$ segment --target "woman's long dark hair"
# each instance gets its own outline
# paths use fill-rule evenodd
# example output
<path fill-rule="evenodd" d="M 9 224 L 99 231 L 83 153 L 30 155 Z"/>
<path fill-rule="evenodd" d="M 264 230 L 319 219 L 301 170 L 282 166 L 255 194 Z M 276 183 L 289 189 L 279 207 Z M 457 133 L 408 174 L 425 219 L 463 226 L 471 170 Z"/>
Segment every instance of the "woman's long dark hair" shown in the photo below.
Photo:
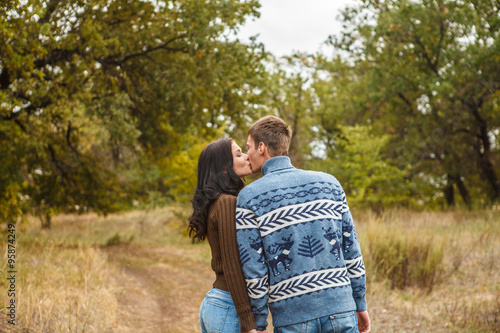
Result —
<path fill-rule="evenodd" d="M 199 157 L 198 164 L 198 178 L 196 191 L 192 199 L 193 213 L 189 219 L 189 235 L 200 240 L 204 240 L 207 234 L 207 224 L 209 208 L 218 198 L 223 193 L 237 196 L 240 190 L 244 187 L 244 183 L 233 170 L 232 139 L 228 138 L 212 142 L 203 149 Z"/>

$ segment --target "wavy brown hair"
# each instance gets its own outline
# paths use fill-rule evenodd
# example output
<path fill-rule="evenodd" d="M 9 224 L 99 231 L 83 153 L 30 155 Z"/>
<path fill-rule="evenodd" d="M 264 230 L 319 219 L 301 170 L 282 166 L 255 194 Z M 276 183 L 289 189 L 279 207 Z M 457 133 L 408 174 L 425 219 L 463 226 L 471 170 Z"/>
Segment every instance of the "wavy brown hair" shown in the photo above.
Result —
<path fill-rule="evenodd" d="M 233 158 L 231 145 L 233 140 L 230 138 L 215 141 L 209 144 L 203 149 L 199 157 L 198 164 L 198 178 L 195 193 L 191 201 L 193 208 L 193 212 L 189 220 L 189 236 L 200 240 L 204 240 L 207 234 L 207 223 L 210 206 L 216 201 L 221 194 L 228 194 L 237 196 L 239 192 L 245 185 L 235 172 L 233 168 Z"/>

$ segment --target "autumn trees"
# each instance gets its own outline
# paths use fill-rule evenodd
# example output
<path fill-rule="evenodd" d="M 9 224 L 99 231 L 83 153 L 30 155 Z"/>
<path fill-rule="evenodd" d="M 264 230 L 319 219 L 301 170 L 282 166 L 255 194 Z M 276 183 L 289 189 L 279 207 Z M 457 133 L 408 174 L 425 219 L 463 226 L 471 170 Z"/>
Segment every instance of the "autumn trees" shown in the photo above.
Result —
<path fill-rule="evenodd" d="M 338 177 L 355 204 L 378 210 L 393 206 L 429 208 L 454 206 L 483 207 L 500 202 L 500 6 L 498 1 L 486 0 L 468 2 L 443 0 L 357 1 L 342 12 L 343 29 L 328 40 L 332 54 L 296 54 L 277 60 L 255 40 L 243 43 L 234 38 L 234 31 L 250 16 L 258 15 L 258 0 L 179 1 L 85 0 L 7 0 L 0 7 L 0 217 L 5 223 L 28 211 L 40 215 L 46 225 L 55 212 L 92 210 L 104 213 L 163 198 L 186 201 L 192 191 L 197 153 L 207 142 L 227 134 L 244 141 L 248 124 L 260 116 L 274 113 L 293 125 L 295 136 L 289 153 L 297 166 L 329 171 Z"/>
<path fill-rule="evenodd" d="M 201 7 L 199 1 L 107 1 L 101 0 L 79 1 L 3 1 L 0 10 L 0 135 L 2 155 L 0 192 L 3 220 L 18 216 L 25 203 L 47 220 L 54 211 L 90 209 L 103 213 L 121 208 L 135 198 L 147 195 L 143 192 L 163 187 L 159 177 L 148 183 L 144 175 L 159 161 L 178 149 L 189 148 L 185 135 L 209 138 L 211 133 L 204 128 L 207 122 L 221 115 L 231 116 L 235 123 L 241 122 L 241 106 L 248 97 L 244 92 L 251 89 L 254 73 L 262 69 L 261 59 L 265 53 L 259 45 L 245 45 L 228 39 L 229 33 L 248 16 L 256 14 L 257 1 L 209 1 Z"/>
<path fill-rule="evenodd" d="M 344 30 L 342 34 L 331 38 L 330 42 L 340 56 L 336 60 L 323 63 L 320 68 L 330 73 L 329 80 L 322 82 L 331 86 L 326 95 L 321 94 L 322 104 L 329 103 L 340 107 L 340 112 L 329 111 L 336 115 L 343 113 L 339 123 L 364 124 L 371 126 L 370 134 L 387 135 L 391 138 L 383 150 L 384 160 L 406 172 L 406 179 L 413 188 L 426 183 L 435 189 L 425 191 L 423 202 L 443 198 L 450 207 L 454 205 L 457 190 L 464 205 L 470 207 L 474 204 L 484 206 L 499 201 L 499 192 L 500 60 L 500 3 L 493 1 L 424 1 L 360 1 L 357 6 L 346 9 L 343 13 Z M 348 101 L 343 104 L 341 98 Z"/>

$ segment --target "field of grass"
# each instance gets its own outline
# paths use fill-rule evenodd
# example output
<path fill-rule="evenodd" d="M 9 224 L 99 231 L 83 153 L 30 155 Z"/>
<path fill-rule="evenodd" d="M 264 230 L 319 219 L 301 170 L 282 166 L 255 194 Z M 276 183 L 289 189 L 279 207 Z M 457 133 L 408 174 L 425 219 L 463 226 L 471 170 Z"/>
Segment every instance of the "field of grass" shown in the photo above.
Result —
<path fill-rule="evenodd" d="M 207 243 L 194 244 L 188 239 L 184 227 L 190 210 L 182 205 L 147 211 L 138 211 L 101 217 L 91 214 L 79 216 L 63 215 L 54 217 L 52 230 L 41 230 L 37 219 L 29 218 L 16 225 L 16 312 L 17 326 L 7 324 L 8 285 L 7 276 L 7 234 L 5 229 L 1 234 L 2 261 L 0 279 L 0 299 L 1 303 L 0 332 L 198 332 L 198 310 L 205 293 L 211 288 L 214 276 L 210 269 L 211 254 Z M 363 212 L 353 213 L 364 256 L 368 280 L 367 297 L 373 332 L 500 332 L 500 211 L 425 213 L 391 211 L 379 216 Z"/>

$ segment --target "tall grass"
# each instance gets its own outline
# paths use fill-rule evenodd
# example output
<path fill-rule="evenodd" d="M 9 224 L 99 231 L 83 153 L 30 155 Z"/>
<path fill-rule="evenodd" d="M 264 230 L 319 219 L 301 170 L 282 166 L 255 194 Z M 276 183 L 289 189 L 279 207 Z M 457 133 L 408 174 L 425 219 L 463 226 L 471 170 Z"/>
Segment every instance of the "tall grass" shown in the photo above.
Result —
<path fill-rule="evenodd" d="M 117 296 L 121 289 L 117 278 L 120 274 L 117 268 L 109 264 L 104 247 L 122 244 L 158 245 L 167 243 L 176 244 L 185 239 L 183 235 L 187 211 L 183 205 L 173 205 L 165 208 L 143 211 L 136 211 L 104 217 L 91 213 L 79 216 L 73 215 L 61 215 L 54 217 L 51 230 L 41 230 L 37 219 L 27 216 L 16 228 L 17 273 L 16 287 L 17 323 L 16 327 L 7 324 L 4 307 L 10 300 L 6 292 L 0 293 L 0 332 L 21 332 L 25 333 L 38 332 L 62 333 L 79 332 L 106 332 L 116 328 L 118 311 Z M 0 290 L 7 290 L 6 274 L 7 270 L 7 236 L 3 235 L 0 239 L 1 258 L 0 273 Z"/>
<path fill-rule="evenodd" d="M 68 246 L 63 239 L 59 240 L 48 239 L 42 233 L 35 237 L 28 235 L 18 235 L 17 250 L 17 274 L 16 278 L 17 326 L 20 332 L 103 332 L 114 325 L 116 310 L 117 306 L 115 297 L 116 287 L 112 278 L 113 270 L 108 264 L 105 255 L 97 249 L 90 246 L 81 244 Z M 0 289 L 5 290 L 5 278 L 0 280 Z M 3 292 L 0 296 L 3 304 L 7 304 L 6 296 Z M 14 331 L 12 326 L 4 325 L 2 329 Z M 2 270 L 3 278 L 6 270 Z"/>
<path fill-rule="evenodd" d="M 500 332 L 500 233 L 500 211 L 428 213 L 416 213 L 405 211 L 390 211 L 379 216 L 366 212 L 353 212 L 366 266 L 368 285 L 367 297 L 374 332 Z M 209 274 L 210 252 L 207 245 L 192 244 L 186 237 L 185 230 L 189 207 L 174 206 L 150 211 L 138 211 L 102 217 L 91 214 L 81 216 L 63 215 L 54 217 L 52 230 L 40 230 L 38 221 L 31 220 L 19 225 L 17 249 L 18 253 L 17 308 L 19 332 L 113 332 L 125 325 L 115 323 L 119 320 L 120 306 L 117 296 L 121 290 L 118 269 L 107 262 L 107 250 L 121 251 L 114 243 L 132 249 L 136 247 L 152 255 L 137 270 L 161 264 L 173 266 L 186 277 L 193 273 L 193 278 L 205 267 Z M 6 289 L 6 236 L 0 239 L 2 254 L 0 290 Z M 200 301 L 183 299 L 172 303 L 184 302 L 186 307 L 196 312 Z M 0 299 L 2 307 L 8 302 L 7 292 L 1 292 Z M 0 332 L 8 331 L 5 326 L 6 320 L 1 320 Z M 175 276 L 164 276 L 176 286 Z M 130 327 L 131 331 L 140 331 L 140 327 Z M 196 318 L 195 312 L 185 315 Z"/>
<path fill-rule="evenodd" d="M 500 332 L 500 285 L 498 278 L 500 274 L 500 211 L 415 213 L 406 211 L 391 211 L 378 216 L 364 212 L 356 214 L 358 235 L 361 243 L 368 279 L 368 303 L 371 310 L 374 330 L 406 332 Z"/>
<path fill-rule="evenodd" d="M 365 264 L 371 278 L 377 280 L 388 280 L 391 287 L 400 289 L 412 286 L 417 286 L 430 292 L 436 283 L 444 274 L 444 269 L 442 264 L 443 256 L 443 243 L 438 241 L 429 231 L 408 227 L 396 220 L 389 223 L 375 217 L 365 226 L 361 243 L 365 260 Z"/>

